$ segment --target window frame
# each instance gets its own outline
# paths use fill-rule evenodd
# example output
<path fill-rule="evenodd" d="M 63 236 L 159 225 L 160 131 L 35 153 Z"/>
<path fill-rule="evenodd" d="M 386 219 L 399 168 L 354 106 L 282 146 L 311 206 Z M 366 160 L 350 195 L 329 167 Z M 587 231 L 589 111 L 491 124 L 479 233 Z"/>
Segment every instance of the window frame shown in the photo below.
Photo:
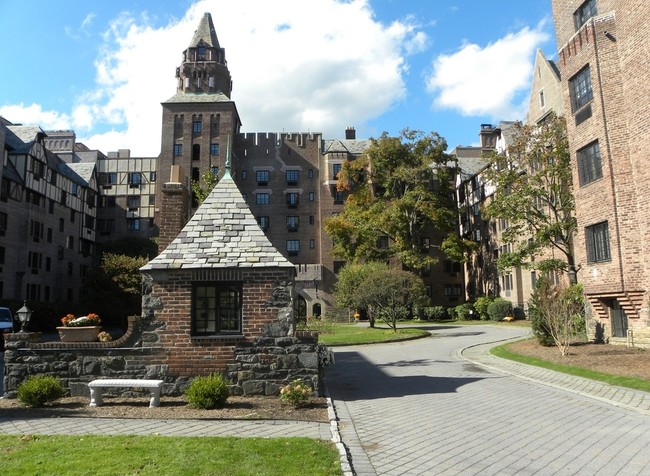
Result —
<path fill-rule="evenodd" d="M 286 176 L 286 180 L 288 185 L 298 185 L 299 179 L 299 170 L 295 169 L 290 169 L 285 172 Z"/>
<path fill-rule="evenodd" d="M 576 151 L 576 160 L 578 171 L 579 182 L 580 186 L 584 186 L 602 178 L 603 174 L 602 169 L 602 159 L 599 147 L 599 143 L 597 140 Z"/>
<path fill-rule="evenodd" d="M 597 263 L 611 261 L 611 246 L 608 227 L 608 221 L 604 221 L 585 227 L 585 239 L 587 259 L 587 263 Z"/>
<path fill-rule="evenodd" d="M 577 31 L 584 26 L 590 18 L 594 17 L 598 14 L 597 9 L 597 4 L 596 0 L 585 0 L 575 11 L 573 15 L 575 30 Z"/>
<path fill-rule="evenodd" d="M 200 281 L 192 283 L 191 298 L 191 337 L 222 336 L 243 336 L 243 281 Z M 222 306 L 222 300 L 225 296 L 224 290 L 226 294 L 235 292 L 234 301 Z M 198 313 L 202 311 L 209 313 L 213 310 L 213 315 L 199 320 Z M 202 289 L 214 291 L 214 295 L 201 296 L 199 292 Z M 224 311 L 229 313 L 225 317 L 225 322 L 236 325 L 232 327 L 224 324 Z M 210 308 L 210 298 L 214 299 L 214 307 Z M 205 305 L 199 306 L 199 299 L 205 300 Z M 209 330 L 211 321 L 215 330 Z M 202 321 L 204 324 L 199 331 L 199 325 Z M 228 304 L 234 304 L 229 309 Z"/>
<path fill-rule="evenodd" d="M 256 204 L 259 205 L 269 205 L 270 203 L 270 194 L 266 192 L 259 192 L 255 194 L 256 198 Z"/>
<path fill-rule="evenodd" d="M 269 170 L 257 170 L 256 173 L 256 177 L 257 185 L 260 186 L 267 186 L 269 181 L 270 175 Z"/>
<path fill-rule="evenodd" d="M 289 256 L 298 256 L 298 255 L 300 251 L 300 240 L 296 239 L 291 239 L 293 240 L 286 240 L 286 249 Z"/>
<path fill-rule="evenodd" d="M 572 112 L 574 114 L 588 104 L 593 100 L 593 90 L 590 71 L 590 65 L 588 64 L 577 73 L 569 79 L 569 88 Z"/>

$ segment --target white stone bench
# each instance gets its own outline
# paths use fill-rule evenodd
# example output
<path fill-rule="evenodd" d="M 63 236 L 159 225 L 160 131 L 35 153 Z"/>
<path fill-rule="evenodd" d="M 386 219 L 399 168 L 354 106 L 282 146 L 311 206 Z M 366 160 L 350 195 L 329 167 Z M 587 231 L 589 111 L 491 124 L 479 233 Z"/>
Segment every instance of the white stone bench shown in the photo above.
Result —
<path fill-rule="evenodd" d="M 131 379 L 98 379 L 88 383 L 91 399 L 90 406 L 95 407 L 103 405 L 102 388 L 115 387 L 124 388 L 128 387 L 135 388 L 145 388 L 150 390 L 150 407 L 158 407 L 160 404 L 160 394 L 163 380 Z"/>

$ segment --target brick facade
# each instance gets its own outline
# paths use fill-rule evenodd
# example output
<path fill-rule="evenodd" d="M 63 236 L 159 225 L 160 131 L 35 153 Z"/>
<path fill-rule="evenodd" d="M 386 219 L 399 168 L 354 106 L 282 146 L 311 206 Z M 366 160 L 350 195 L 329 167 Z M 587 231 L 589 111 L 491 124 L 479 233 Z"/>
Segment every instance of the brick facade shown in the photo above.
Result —
<path fill-rule="evenodd" d="M 576 257 L 581 269 L 578 276 L 592 305 L 595 322 L 604 330 L 605 336 L 614 340 L 630 338 L 640 341 L 650 336 L 648 325 L 649 271 L 645 261 L 649 251 L 650 233 L 646 218 L 649 198 L 643 192 L 650 183 L 647 155 L 650 148 L 648 94 L 650 87 L 647 82 L 650 41 L 645 31 L 645 23 L 650 14 L 650 4 L 642 0 L 602 0 L 597 2 L 597 14 L 576 30 L 573 13 L 585 2 L 552 0 L 558 47 L 558 65 L 562 73 L 563 92 L 574 173 L 574 188 L 578 226 Z M 594 143 L 598 143 L 603 176 L 581 184 L 577 152 Z M 588 256 L 589 227 L 605 223 L 609 233 L 609 258 L 595 260 Z M 588 67 L 593 95 L 587 104 L 573 105 L 571 90 L 578 75 Z"/>

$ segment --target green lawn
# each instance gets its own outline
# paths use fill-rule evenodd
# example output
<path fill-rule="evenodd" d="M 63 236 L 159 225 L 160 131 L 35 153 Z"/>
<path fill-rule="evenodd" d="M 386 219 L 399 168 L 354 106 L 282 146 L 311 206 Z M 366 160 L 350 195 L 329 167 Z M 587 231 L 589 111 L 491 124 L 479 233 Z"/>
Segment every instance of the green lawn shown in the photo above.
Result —
<path fill-rule="evenodd" d="M 332 443 L 304 438 L 272 438 L 186 437 L 134 436 L 30 436 L 0 435 L 1 473 L 9 475 L 131 475 L 172 475 L 176 476 L 219 475 L 239 476 L 262 475 L 341 475 L 341 470 L 338 452 Z"/>
<path fill-rule="evenodd" d="M 309 327 L 320 332 L 319 338 L 319 342 L 330 346 L 345 345 L 380 343 L 410 339 L 429 335 L 429 332 L 423 329 L 415 328 L 398 328 L 396 333 L 393 329 L 388 328 L 384 325 L 378 324 L 375 328 L 371 328 L 366 325 L 360 326 L 353 324 L 335 324 L 321 323 L 316 327 Z"/>
<path fill-rule="evenodd" d="M 560 372 L 593 380 L 600 381 L 613 385 L 650 392 L 650 381 L 639 378 L 614 375 L 600 372 L 580 367 L 554 363 L 542 359 L 525 356 L 516 353 L 509 350 L 510 343 L 507 343 L 491 349 L 491 353 L 499 357 Z"/>

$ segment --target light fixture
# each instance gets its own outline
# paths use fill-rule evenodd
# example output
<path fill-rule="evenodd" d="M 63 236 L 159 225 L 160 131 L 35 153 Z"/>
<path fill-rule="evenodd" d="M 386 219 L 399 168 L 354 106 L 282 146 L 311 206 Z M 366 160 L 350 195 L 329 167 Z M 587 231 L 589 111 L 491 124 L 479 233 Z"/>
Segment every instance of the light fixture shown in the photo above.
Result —
<path fill-rule="evenodd" d="M 31 318 L 33 311 L 29 309 L 26 305 L 26 301 L 24 301 L 24 306 L 17 311 L 18 318 L 21 324 L 21 328 L 20 332 L 23 333 L 25 332 L 25 328 L 29 322 Z"/>

